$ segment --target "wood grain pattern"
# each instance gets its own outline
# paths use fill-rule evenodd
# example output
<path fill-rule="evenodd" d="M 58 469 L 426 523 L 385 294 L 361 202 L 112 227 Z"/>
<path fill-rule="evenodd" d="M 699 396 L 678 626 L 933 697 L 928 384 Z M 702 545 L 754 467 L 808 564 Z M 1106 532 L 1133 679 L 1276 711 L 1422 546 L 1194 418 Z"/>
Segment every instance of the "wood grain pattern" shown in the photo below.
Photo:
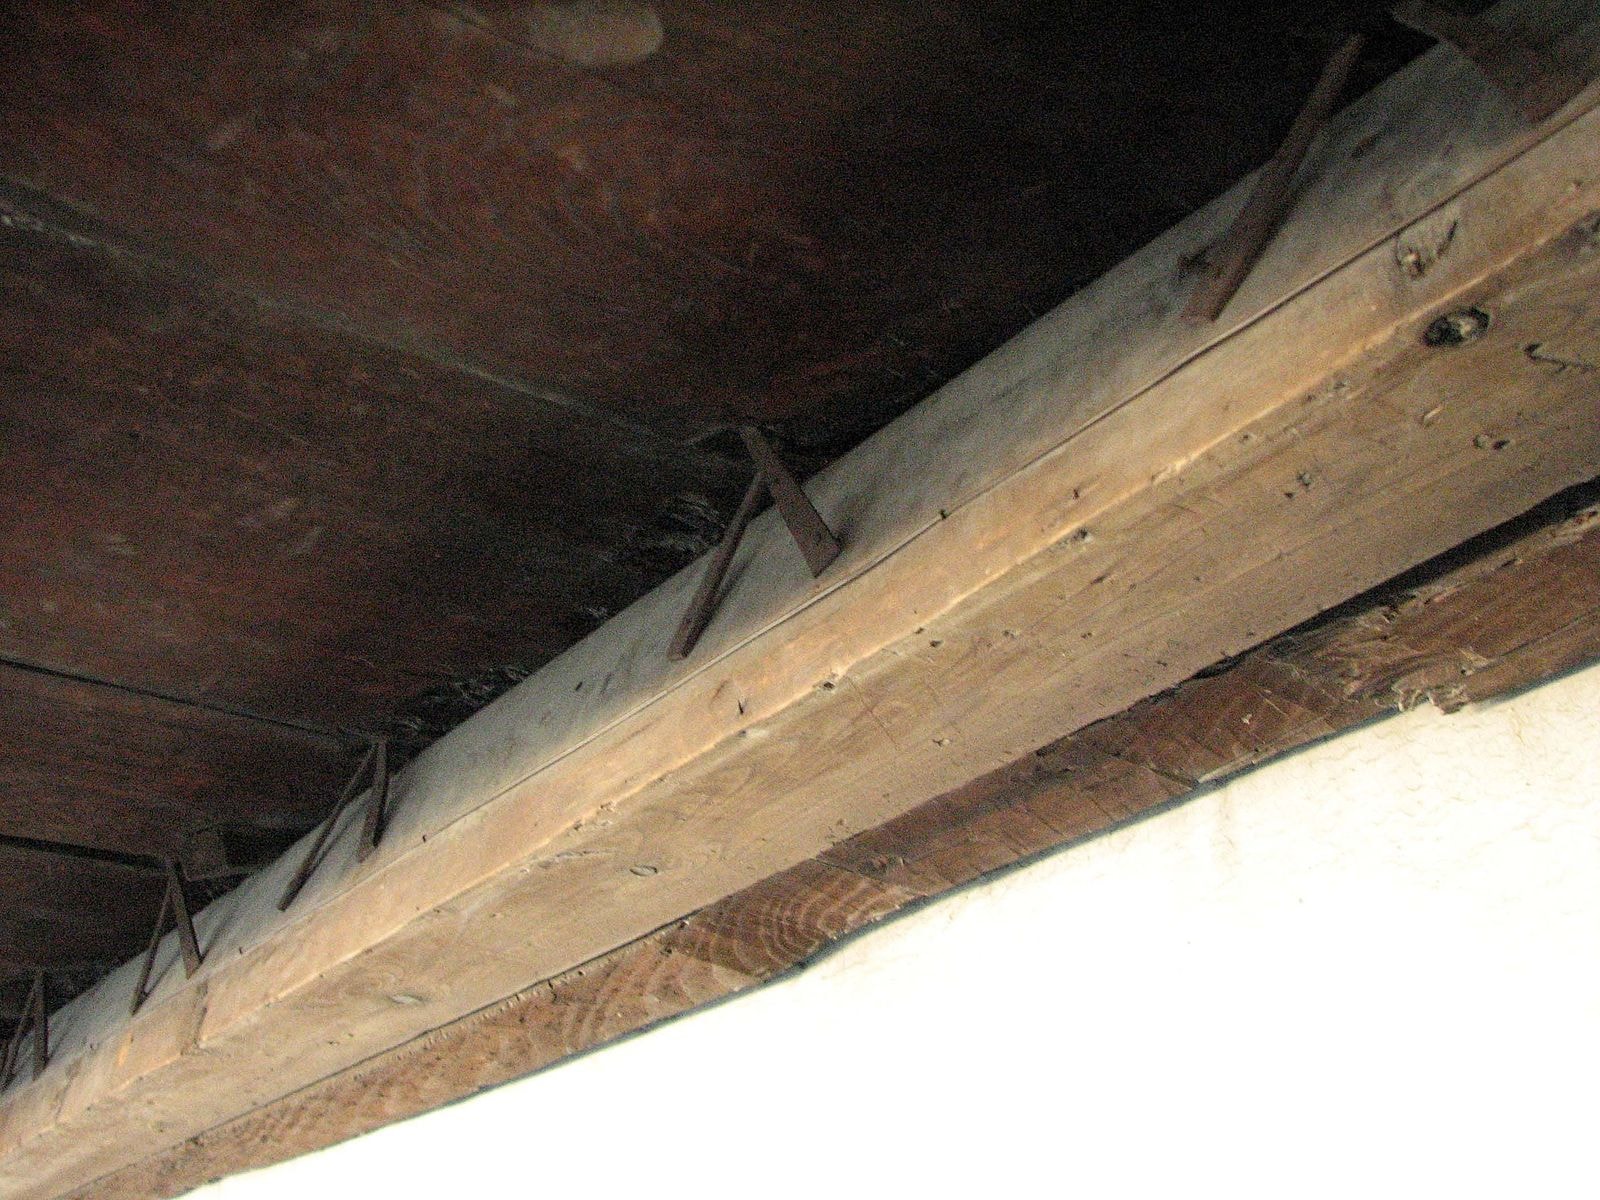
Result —
<path fill-rule="evenodd" d="M 221 825 L 299 831 L 311 825 L 326 809 L 348 766 L 349 752 L 332 740 L 194 707 L 49 676 L 0 668 L 0 830 L 9 835 L 138 855 L 158 856 L 180 852 L 185 838 L 199 828 Z"/>
<path fill-rule="evenodd" d="M 319 986 L 333 986 L 341 1003 L 357 1010 L 350 1032 L 354 1037 L 375 1037 L 392 1024 L 395 1009 L 383 1007 L 384 989 L 395 985 L 388 981 L 406 980 L 406 986 L 421 986 L 426 1002 L 437 1004 L 441 996 L 419 971 L 420 953 L 425 946 L 431 962 L 451 953 L 471 953 L 479 974 L 469 981 L 457 976 L 450 995 L 456 999 L 465 984 L 491 986 L 499 978 L 513 976 L 518 962 L 509 955 L 508 932 L 519 928 L 538 929 L 538 944 L 529 948 L 540 953 L 561 937 L 574 935 L 563 927 L 581 920 L 584 938 L 614 936 L 597 924 L 601 901 L 616 903 L 618 913 L 626 912 L 627 920 L 638 920 L 642 905 L 680 903 L 681 890 L 651 891 L 654 881 L 664 877 L 681 889 L 689 882 L 706 883 L 684 868 L 688 860 L 675 858 L 668 848 L 674 843 L 649 827 L 626 828 L 610 834 L 602 827 L 586 839 L 587 854 L 570 855 L 559 841 L 546 850 L 549 875 L 537 888 L 521 886 L 514 892 L 495 893 L 492 897 L 470 896 L 451 908 L 413 925 L 402 943 L 362 956 L 359 963 L 319 975 Z M 197 1021 L 215 1021 L 223 1029 L 227 1020 L 245 1020 L 252 1001 L 248 993 L 229 995 L 219 984 L 219 971 L 209 976 L 204 1010 L 194 1010 L 189 1003 L 194 992 L 168 990 L 163 1021 L 172 1028 L 149 1043 L 151 1058 L 131 1061 L 128 1070 L 153 1069 L 171 1063 L 183 1069 L 183 1030 L 192 1029 Z M 785 797 L 783 789 L 792 789 L 803 772 L 807 786 L 817 787 L 829 795 L 861 800 L 876 797 L 876 792 L 845 787 L 827 771 L 818 776 L 815 760 L 793 754 L 793 747 L 806 744 L 776 725 L 773 740 L 768 743 L 781 757 L 762 769 L 762 779 L 777 782 L 774 801 L 783 807 L 785 836 L 803 827 L 802 822 L 816 821 L 806 806 Z M 708 810 L 698 810 L 691 801 L 689 806 L 660 811 L 661 828 L 678 827 L 677 843 L 689 847 L 752 846 L 754 834 L 728 827 L 708 834 L 682 831 L 682 818 L 727 820 Z M 858 740 L 861 750 L 873 750 L 873 739 L 883 735 L 866 728 L 853 708 L 837 710 L 838 719 L 819 740 L 844 762 L 859 761 Z M 297 939 L 290 959 L 288 945 L 270 957 L 264 951 L 249 951 L 237 960 L 241 969 L 263 979 L 268 971 L 302 970 L 313 961 L 306 956 L 315 944 L 302 934 Z M 1321 436 L 1312 436 L 1315 426 L 1301 417 L 1294 424 L 1299 436 L 1290 441 L 1298 450 L 1323 462 L 1341 461 L 1351 470 L 1353 461 L 1345 452 L 1354 450 L 1361 442 L 1344 438 L 1336 443 L 1341 456 L 1322 452 Z M 678 788 L 693 784 L 697 793 L 709 797 L 734 794 L 766 795 L 766 785 L 751 787 L 749 768 L 739 769 L 740 787 L 713 777 L 698 783 L 686 777 L 673 781 Z M 1285 474 L 1282 462 L 1267 461 L 1258 475 L 1245 474 L 1239 495 L 1267 494 L 1277 478 L 1296 479 L 1294 472 Z M 1124 533 L 1112 534 L 1110 521 L 1096 525 L 1105 539 L 1127 537 L 1127 544 L 1139 546 L 1141 555 L 1153 553 L 1152 536 L 1154 529 L 1145 522 L 1132 522 Z M 1482 289 L 1483 296 L 1492 297 L 1512 337 L 1518 329 L 1515 306 L 1499 302 L 1524 285 L 1510 283 Z M 596 869 L 641 879 L 606 896 L 580 884 L 587 877 L 592 878 Z M 1572 296 L 1583 293 L 1588 284 L 1563 281 L 1543 293 L 1535 288 L 1528 296 L 1547 294 L 1558 307 L 1570 306 Z M 1188 564 L 1168 547 L 1186 531 L 1180 526 L 1170 529 L 1156 559 L 1163 569 L 1182 570 Z M 1113 628 L 1125 615 L 1113 607 L 1080 614 L 1077 619 L 1089 622 L 1091 627 Z M 1383 391 L 1368 391 L 1366 383 L 1351 381 L 1350 397 L 1365 397 L 1359 410 L 1368 413 L 1382 408 Z M 295 1022 L 312 1018 L 311 1011 L 294 999 L 285 998 L 275 1015 Z M 1039 828 L 1063 828 L 1073 808 L 1068 802 L 1064 815 L 1053 815 L 1041 821 L 1039 812 L 1028 811 L 1028 822 Z M 1292 498 L 1277 494 L 1276 504 L 1297 504 L 1309 519 L 1316 519 L 1316 508 L 1299 504 L 1304 492 Z M 903 723 L 913 712 L 907 708 L 905 718 L 897 716 L 888 727 L 892 736 L 916 730 L 916 726 Z M 1386 448 L 1381 457 L 1415 472 L 1421 459 L 1417 454 L 1396 461 Z M 622 863 L 640 864 L 640 851 L 650 847 L 649 871 L 623 870 Z M 1413 484 L 1433 485 L 1443 477 L 1432 470 L 1423 476 L 1407 475 Z M 1495 403 L 1517 404 L 1517 399 L 1490 388 Z M 1006 628 L 1024 628 L 1010 620 L 1007 613 L 989 613 L 989 619 L 1006 621 Z M 370 905 L 356 910 L 354 915 L 370 921 L 374 914 Z M 1540 461 L 1548 463 L 1552 446 L 1540 444 Z M 1215 607 L 1212 611 L 1225 612 L 1230 620 L 1240 620 L 1239 611 Z M 557 909 L 550 906 L 548 897 L 557 894 L 567 897 Z M 1516 437 L 1529 437 L 1529 427 L 1512 425 Z M 1543 405 L 1543 420 L 1550 421 L 1555 413 L 1547 402 Z M 912 765 L 902 760 L 896 767 L 903 779 Z M 947 877 L 970 867 L 950 866 L 943 869 Z M 1006 713 L 1006 723 L 1015 735 L 1014 711 Z M 965 725 L 950 725 L 955 730 L 971 730 L 970 717 Z M 1020 834 L 1008 833 L 1013 847 L 1020 843 Z M 1569 433 L 1573 427 L 1559 423 L 1551 427 Z M 1039 693 L 1028 693 L 1029 703 L 1039 704 Z M 274 1062 L 273 1071 L 283 1071 L 289 1064 Z M 1125 661 L 1112 644 L 1113 661 Z M 994 650 L 987 651 L 986 663 L 994 664 Z M 419 877 L 414 867 L 408 870 L 413 883 Z M 1452 461 L 1460 464 L 1459 451 L 1451 451 Z M 861 686 L 866 689 L 873 679 L 866 675 Z M 711 861 L 709 857 L 696 857 L 697 865 Z M 1541 267 L 1529 278 L 1544 278 Z M 1415 344 L 1408 337 L 1396 347 Z M 1413 351 L 1397 350 L 1403 360 Z M 1562 261 L 1562 251 L 1554 251 L 1556 261 Z M 231 967 L 235 961 L 224 956 L 224 962 Z M 1410 379 L 1404 370 L 1396 378 Z M 13 1114 L 26 1113 L 26 1109 L 13 1109 Z M 1037 723 L 1040 714 L 1036 711 L 1031 719 Z M 1379 452 L 1369 445 L 1369 456 Z M 588 899 L 579 906 L 580 893 Z M 562 885 L 562 877 L 574 881 Z"/>
<path fill-rule="evenodd" d="M 818 466 L 1221 188 L 1269 148 L 1314 63 L 1285 38 L 1284 18 L 1249 5 L 1176 12 L 1151 0 L 1048 8 L 877 0 L 854 6 L 671 0 L 658 4 L 375 3 L 365 0 L 132 5 L 7 4 L 0 21 L 0 439 L 0 656 L 275 718 L 427 742 L 696 556 L 734 501 L 726 453 L 684 445 L 734 415 L 781 416 Z M 89 704 L 34 709 L 17 693 L 0 749 L 20 747 L 0 821 L 98 844 L 147 847 L 218 813 L 295 829 L 318 807 L 320 772 L 292 742 L 274 759 L 268 734 L 213 738 L 208 719 L 114 719 L 112 699 L 92 707 L 108 726 L 88 736 Z M 1374 81 L 1412 51 L 1401 37 L 1367 75 Z M 617 671 L 572 682 L 605 693 Z"/>
<path fill-rule="evenodd" d="M 822 860 L 926 894 L 937 894 L 1050 848 L 1091 836 L 1274 757 L 1391 712 L 1430 702 L 1449 711 L 1533 684 L 1600 659 L 1600 488 L 1599 480 L 1537 509 L 1527 518 L 1479 539 L 1299 629 L 1281 636 L 1213 671 L 1096 723 L 914 811 L 823 852 Z"/>
<path fill-rule="evenodd" d="M 987 6 L 883 0 L 853 7 L 664 1 L 651 7 L 666 34 L 658 50 L 638 62 L 598 71 L 560 58 L 537 35 L 542 4 L 374 4 L 359 0 L 305 0 L 293 4 L 231 3 L 142 15 L 117 4 L 18 4 L 7 26 L 0 170 L 174 254 L 206 263 L 271 296 L 337 315 L 351 327 L 442 356 L 463 358 L 581 401 L 699 431 L 731 418 L 791 414 L 865 433 L 1233 179 L 1269 149 L 1282 98 L 1245 82 L 1247 70 L 1292 82 L 1307 69 L 1277 23 L 1244 8 L 1185 17 L 1150 2 L 1049 17 Z"/>
<path fill-rule="evenodd" d="M 903 452 L 927 450 L 922 497 L 952 503 L 905 540 L 862 538 L 838 579 L 797 603 L 786 586 L 765 594 L 747 577 L 714 639 L 720 656 L 693 674 L 674 674 L 661 658 L 681 597 L 663 590 L 417 762 L 389 839 L 360 870 L 329 879 L 294 927 L 264 924 L 247 897 L 216 914 L 238 955 L 223 952 L 203 972 L 203 987 L 167 987 L 118 1042 L 9 1097 L 3 1137 L 12 1148 L 2 1168 L 37 1194 L 114 1159 L 130 1112 L 93 1103 L 106 1087 L 134 1087 L 174 1140 L 195 1129 L 206 1101 L 200 1085 L 231 1072 L 230 1100 L 251 1103 L 513 991 L 529 978 L 551 977 L 1015 758 L 1062 728 L 1073 728 L 1126 707 L 1525 507 L 1600 465 L 1591 398 L 1576 378 L 1542 372 L 1522 350 L 1559 327 L 1576 355 L 1594 354 L 1592 112 L 1456 159 L 1453 145 L 1368 166 L 1422 216 L 1454 206 L 1454 247 L 1419 281 L 1386 238 L 1322 267 L 1290 253 L 1314 240 L 1289 230 L 1240 301 L 1261 312 L 1197 355 L 1159 317 L 1171 311 L 1171 263 L 1162 254 L 1215 226 L 1219 212 L 1161 246 L 852 458 L 820 486 L 823 498 L 854 472 L 880 478 Z M 1176 353 L 1166 375 L 1086 408 L 1072 376 L 1056 358 L 1052 328 L 1077 336 L 1134 295 L 1164 293 L 1125 336 L 1141 372 Z M 612 662 L 645 700 L 609 724 L 587 709 L 588 725 L 545 725 L 556 708 L 571 711 L 572 670 Z M 1441 308 L 1472 302 L 1496 314 L 1490 333 L 1472 346 L 1446 352 L 1420 338 Z M 905 496 L 865 488 L 855 529 L 896 529 Z M 337 1024 L 343 1038 L 292 1044 L 272 1029 L 300 1031 Z M 1036 425 L 1055 406 L 1057 442 L 1030 453 Z M 390 980 L 418 987 L 418 1005 L 385 996 Z M 503 719 L 532 739 L 519 750 L 498 740 Z M 473 790 L 488 771 L 513 772 L 504 790 Z M 479 758 L 470 770 L 439 772 L 455 755 Z M 1021 375 L 1011 388 L 984 389 L 999 374 Z M 958 433 L 944 444 L 924 436 L 943 425 Z"/>
<path fill-rule="evenodd" d="M 350 341 L 290 315 L 92 239 L 90 226 L 39 227 L 30 208 L 0 198 L 0 296 L 8 314 L 0 332 L 0 540 L 0 648 L 8 658 L 336 729 L 381 726 L 405 699 L 492 665 L 541 663 L 678 565 L 683 552 L 648 545 L 664 513 L 685 501 L 715 513 L 722 489 L 741 486 L 743 465 L 634 434 L 418 357 Z"/>
<path fill-rule="evenodd" d="M 757 984 L 911 899 L 906 891 L 819 862 L 806 864 L 657 933 L 513 997 L 304 1096 L 300 1104 L 274 1106 L 247 1123 L 205 1134 L 190 1143 L 190 1156 L 152 1161 L 118 1181 L 116 1188 L 138 1188 L 144 1196 L 175 1195 L 249 1155 L 259 1162 L 305 1152 L 460 1098 L 465 1092 L 485 1089 Z"/>
<path fill-rule="evenodd" d="M 1464 682 L 1482 700 L 1600 658 L 1600 486 L 1535 512 L 1533 519 L 1424 568 L 1398 588 L 1384 588 L 1331 616 L 1246 654 L 1219 674 L 1188 681 L 1169 694 L 1058 742 L 735 896 L 577 969 L 73 1193 L 75 1200 L 161 1200 L 215 1177 L 306 1153 L 513 1079 L 755 985 L 892 912 L 915 896 L 931 896 L 1144 815 L 1188 794 L 1183 782 L 1119 758 L 1101 745 L 1188 747 L 1167 760 L 1192 779 L 1218 770 L 1218 740 L 1233 746 L 1233 771 L 1421 699 L 1395 681 L 1393 647 L 1404 646 L 1414 664 L 1438 664 L 1448 680 L 1427 698 L 1452 706 Z M 749 936 L 739 935 L 735 957 L 688 948 L 721 945 L 728 928 L 779 931 L 757 935 L 773 951 L 748 956 Z M 1551 610 L 1540 599 L 1552 582 L 1590 600 L 1580 611 Z M 1567 651 L 1563 655 L 1527 654 L 1559 634 Z M 827 913 L 796 936 L 793 913 Z M 1485 658 L 1472 647 L 1492 643 L 1508 647 L 1504 658 Z M 1263 740 L 1259 712 L 1275 723 Z"/>

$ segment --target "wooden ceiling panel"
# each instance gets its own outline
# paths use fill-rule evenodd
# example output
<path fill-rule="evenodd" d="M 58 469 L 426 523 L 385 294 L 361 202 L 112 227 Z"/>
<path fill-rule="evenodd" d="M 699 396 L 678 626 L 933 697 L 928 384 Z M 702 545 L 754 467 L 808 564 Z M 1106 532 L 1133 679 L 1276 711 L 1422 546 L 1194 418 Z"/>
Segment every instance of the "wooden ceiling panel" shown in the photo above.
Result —
<path fill-rule="evenodd" d="M 118 962 L 130 956 L 148 936 L 162 893 L 163 880 L 157 872 L 0 845 L 0 892 L 7 900 L 0 908 L 0 978 L 18 975 L 32 969 L 59 969 Z M 0 1016 L 8 1016 L 19 1000 L 15 979 L 0 987 Z"/>
<path fill-rule="evenodd" d="M 297 831 L 310 825 L 326 811 L 352 765 L 352 755 L 333 740 L 252 720 L 109 688 L 0 667 L 0 834 L 133 855 L 176 854 L 188 834 L 205 827 L 221 825 Z"/>
<path fill-rule="evenodd" d="M 368 332 L 691 431 L 737 416 L 820 415 L 865 433 L 1264 156 L 1314 55 L 1297 51 L 1259 5 L 1212 6 L 1185 16 L 1153 4 L 1072 6 L 882 0 L 857 6 L 672 0 L 655 5 L 370 3 L 360 0 L 153 6 L 102 3 L 18 5 L 0 54 L 10 85 L 0 107 L 0 172 L 273 296 L 316 307 Z M 641 60 L 586 67 L 547 36 L 552 12 L 582 33 L 585 19 L 631 7 L 660 27 L 660 45 Z"/>
<path fill-rule="evenodd" d="M 743 297 L 748 271 L 725 260 L 752 212 L 782 224 L 783 190 L 735 149 L 676 128 L 660 108 L 456 17 L 420 4 L 381 6 L 351 0 L 287 5 L 172 6 L 157 19 L 132 15 L 120 4 L 27 7 L 16 22 L 4 64 L 11 79 L 0 162 L 6 172 L 173 251 L 192 255 L 249 283 L 412 343 L 469 355 L 530 381 L 617 404 L 693 402 L 682 375 L 689 354 Z M 664 360 L 679 362 L 680 377 L 670 380 L 654 369 Z"/>
<path fill-rule="evenodd" d="M 403 699 L 489 665 L 541 663 L 659 578 L 715 535 L 716 498 L 743 482 L 727 463 L 414 356 L 342 338 L 290 315 L 71 235 L 27 228 L 16 218 L 0 231 L 0 466 L 0 647 L 7 658 L 327 726 L 375 725 Z M 710 513 L 701 544 L 661 549 L 650 538 L 673 507 Z"/>
<path fill-rule="evenodd" d="M 225 0 L 215 3 L 20 0 L 0 10 L 0 584 L 0 837 L 70 842 L 124 854 L 165 852 L 204 824 L 299 830 L 321 813 L 348 766 L 341 735 L 384 730 L 403 736 L 402 757 L 568 646 L 716 542 L 751 469 L 726 427 L 735 418 L 777 422 L 776 439 L 802 476 L 827 463 L 1267 156 L 1302 99 L 1342 15 L 1249 0 L 1179 9 L 1151 0 L 868 0 L 848 5 L 792 0 Z M 1354 92 L 1417 47 L 1377 35 Z M 0 921 L 0 976 L 25 939 Z"/>

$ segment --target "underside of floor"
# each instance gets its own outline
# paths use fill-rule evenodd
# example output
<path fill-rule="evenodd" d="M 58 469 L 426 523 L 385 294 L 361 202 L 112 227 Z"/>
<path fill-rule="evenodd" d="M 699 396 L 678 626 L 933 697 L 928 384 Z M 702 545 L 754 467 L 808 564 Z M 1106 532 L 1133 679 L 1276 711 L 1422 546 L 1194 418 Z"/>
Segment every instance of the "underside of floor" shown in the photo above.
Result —
<path fill-rule="evenodd" d="M 715 544 L 751 472 L 732 425 L 764 423 L 803 478 L 1269 156 L 1344 25 L 1319 6 L 957 3 L 376 4 L 335 0 L 303 4 L 4 6 L 0 111 L 0 545 L 0 987 L 18 993 L 41 968 L 58 1002 L 140 948 L 160 893 L 159 856 L 193 854 L 197 838 L 221 830 L 244 846 L 241 867 L 266 861 L 324 813 L 367 736 L 389 734 L 402 760 Z M 1391 21 L 1380 23 L 1347 91 L 1356 95 L 1429 44 Z"/>
<path fill-rule="evenodd" d="M 18 1083 L 0 1105 L 0 1183 L 101 1200 L 167 1195 L 437 1106 L 766 980 L 895 910 L 1180 800 L 1216 779 L 1396 708 L 1481 702 L 1600 657 L 1598 228 L 1594 14 L 1567 0 L 1511 0 L 1488 26 L 1574 84 L 1559 106 L 1532 116 L 1478 64 L 1369 5 L 918 3 L 728 5 L 717 0 L 61 6 L 0 5 L 0 362 L 0 1035 Z M 1237 213 L 1333 56 L 1360 46 L 1320 135 L 1221 321 L 1184 311 L 1242 224 Z M 827 569 L 803 572 L 785 499 L 750 525 L 686 661 L 671 637 L 755 473 L 751 436 L 788 464 L 844 547 Z M 394 792 L 372 791 L 311 838 L 375 743 Z M 161 926 L 174 873 L 201 932 L 194 962 Z"/>

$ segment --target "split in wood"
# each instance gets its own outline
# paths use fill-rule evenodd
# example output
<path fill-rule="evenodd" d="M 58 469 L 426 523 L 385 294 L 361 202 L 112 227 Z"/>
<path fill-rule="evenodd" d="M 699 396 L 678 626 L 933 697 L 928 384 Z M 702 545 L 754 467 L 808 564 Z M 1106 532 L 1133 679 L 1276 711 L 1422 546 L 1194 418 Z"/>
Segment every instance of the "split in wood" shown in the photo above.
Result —
<path fill-rule="evenodd" d="M 17 1023 L 7 1044 L 3 1058 L 0 1062 L 0 1090 L 9 1086 L 17 1069 L 21 1045 L 25 1034 L 31 1030 L 33 1035 L 33 1078 L 39 1078 L 48 1062 L 49 1023 L 45 972 L 36 971 Z"/>
<path fill-rule="evenodd" d="M 1208 253 L 1204 277 L 1191 296 L 1182 316 L 1186 323 L 1198 325 L 1214 322 L 1238 290 L 1288 212 L 1293 200 L 1293 181 L 1313 141 L 1331 115 L 1366 41 L 1358 32 L 1347 37 L 1327 62 L 1312 92 L 1274 156 L 1262 170 L 1245 205 L 1221 241 Z"/>
<path fill-rule="evenodd" d="M 756 473 L 711 560 L 672 641 L 670 652 L 674 660 L 688 657 L 712 618 L 725 577 L 744 535 L 757 510 L 763 491 L 770 493 L 782 520 L 802 553 L 814 577 L 820 575 L 840 554 L 841 545 L 768 440 L 755 427 L 741 427 L 741 436 L 756 466 Z"/>
<path fill-rule="evenodd" d="M 158 949 L 165 933 L 169 913 L 175 926 L 186 975 L 192 977 L 200 967 L 202 959 L 185 889 L 184 879 L 177 861 L 167 857 L 164 861 L 166 888 L 131 1002 L 130 1014 L 136 1014 L 148 995 L 148 987 Z"/>
<path fill-rule="evenodd" d="M 1390 9 L 1395 21 L 1446 44 L 1466 59 L 1531 122 L 1539 122 L 1558 111 L 1587 85 L 1587 78 L 1558 61 L 1554 54 L 1510 30 L 1436 0 L 1407 0 Z"/>
<path fill-rule="evenodd" d="M 319 864 L 325 848 L 342 814 L 359 793 L 362 783 L 370 777 L 368 803 L 357 854 L 358 860 L 365 860 L 381 839 L 386 817 L 389 786 L 388 739 L 380 736 L 373 739 L 366 753 L 347 783 L 333 809 L 320 827 L 317 835 L 279 900 L 278 909 L 283 912 L 291 905 Z"/>

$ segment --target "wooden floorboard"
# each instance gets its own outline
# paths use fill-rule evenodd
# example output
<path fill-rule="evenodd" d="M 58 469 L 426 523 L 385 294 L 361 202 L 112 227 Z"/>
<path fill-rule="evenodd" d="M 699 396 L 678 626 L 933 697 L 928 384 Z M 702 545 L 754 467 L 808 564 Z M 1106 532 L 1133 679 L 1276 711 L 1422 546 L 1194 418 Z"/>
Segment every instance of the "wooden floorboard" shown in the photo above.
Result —
<path fill-rule="evenodd" d="M 377 731 L 412 714 L 409 704 L 501 666 L 526 675 L 716 541 L 720 505 L 731 506 L 747 476 L 741 460 L 664 441 L 569 409 L 550 398 L 341 333 L 282 307 L 260 305 L 211 275 L 146 257 L 80 215 L 54 213 L 0 185 L 0 434 L 0 614 L 3 656 L 61 672 L 327 729 Z M 290 768 L 262 778 L 291 780 Z"/>

